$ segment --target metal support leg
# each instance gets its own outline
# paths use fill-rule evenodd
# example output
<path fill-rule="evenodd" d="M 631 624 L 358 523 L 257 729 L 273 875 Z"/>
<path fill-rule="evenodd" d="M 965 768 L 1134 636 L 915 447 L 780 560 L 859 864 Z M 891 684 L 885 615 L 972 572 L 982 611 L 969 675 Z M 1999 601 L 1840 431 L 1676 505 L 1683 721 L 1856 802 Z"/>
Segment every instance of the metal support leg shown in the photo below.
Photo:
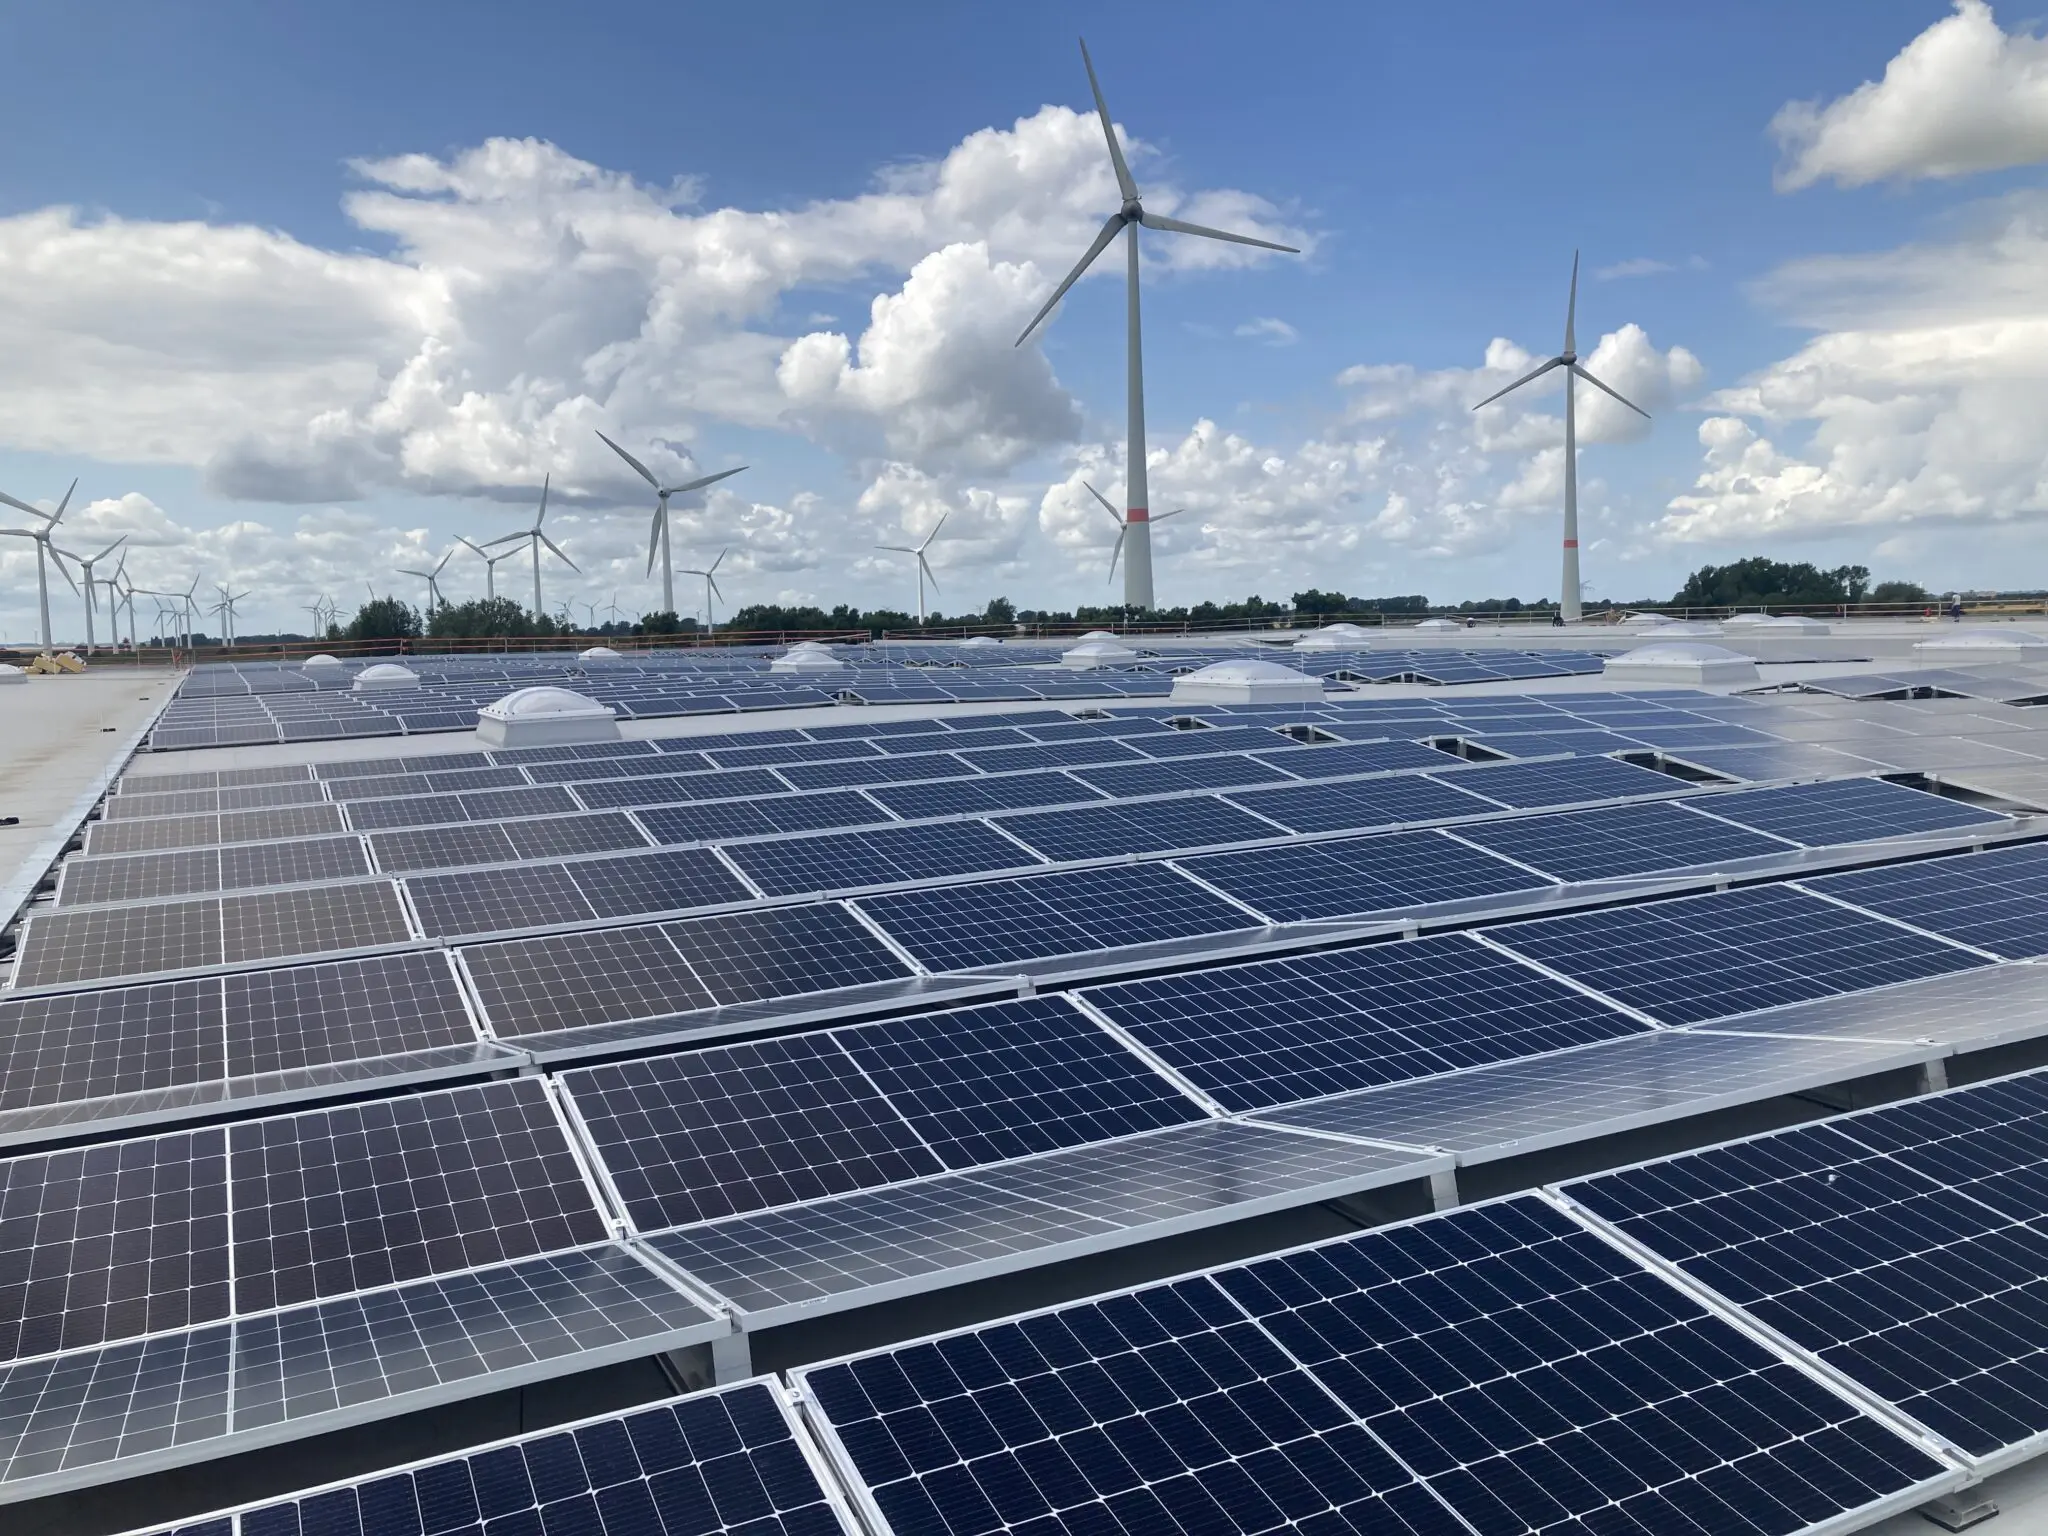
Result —
<path fill-rule="evenodd" d="M 1433 1208 L 1438 1211 L 1453 1209 L 1461 1203 L 1455 1170 L 1446 1170 L 1430 1175 L 1430 1191 Z"/>
<path fill-rule="evenodd" d="M 1924 1064 L 1921 1069 L 1921 1078 L 1920 1091 L 1924 1093 L 1934 1093 L 1946 1090 L 1949 1086 L 1945 1061 L 1941 1059 L 1935 1059 Z"/>
<path fill-rule="evenodd" d="M 1943 1495 L 1918 1507 L 1918 1512 L 1935 1524 L 1953 1533 L 1966 1530 L 1994 1517 L 2000 1512 L 1994 1500 L 1984 1496 L 1980 1485 Z"/>
<path fill-rule="evenodd" d="M 753 1374 L 749 1335 L 736 1331 L 712 1340 L 710 1347 L 714 1380 L 719 1386 L 745 1379 Z"/>

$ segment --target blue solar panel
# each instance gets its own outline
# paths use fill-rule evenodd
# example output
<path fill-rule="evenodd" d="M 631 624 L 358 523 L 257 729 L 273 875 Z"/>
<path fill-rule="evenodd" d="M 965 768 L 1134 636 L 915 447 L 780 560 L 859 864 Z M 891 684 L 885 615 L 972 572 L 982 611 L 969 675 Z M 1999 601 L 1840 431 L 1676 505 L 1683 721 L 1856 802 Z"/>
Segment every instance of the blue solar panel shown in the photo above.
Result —
<path fill-rule="evenodd" d="M 1511 763 L 1476 769 L 1454 781 L 1462 787 L 1515 808 L 1526 809 L 1636 797 L 1671 794 L 1683 784 L 1667 775 L 1603 757 L 1550 763 Z"/>
<path fill-rule="evenodd" d="M 930 750 L 935 746 L 943 746 L 946 750 L 955 751 L 1033 744 L 1032 738 L 1020 730 L 997 727 L 972 729 L 964 722 L 935 742 L 927 738 L 886 738 L 876 743 L 884 752 L 901 753 Z"/>
<path fill-rule="evenodd" d="M 763 768 L 597 781 L 577 785 L 576 794 L 588 807 L 626 807 L 780 794 L 789 787 Z"/>
<path fill-rule="evenodd" d="M 864 793 L 905 820 L 1094 801 L 1102 799 L 1100 791 L 1060 772 L 1038 772 L 873 788 Z"/>
<path fill-rule="evenodd" d="M 1710 895 L 1581 913 L 1492 930 L 1494 939 L 1667 1024 L 1683 1024 L 1972 968 L 1987 963 L 1980 957 L 1784 886 L 1763 885 Z"/>
<path fill-rule="evenodd" d="M 846 762 L 799 764 L 776 770 L 793 787 L 805 789 L 843 787 L 964 777 L 976 772 L 961 759 L 942 752 L 928 752 L 911 755 L 890 756 Z"/>
<path fill-rule="evenodd" d="M 1459 732 L 1463 739 L 1475 746 L 1513 758 L 1540 758 L 1561 755 L 1591 756 L 1642 749 L 1642 742 L 1610 732 L 1593 730 L 1530 732 L 1497 732 L 1489 728 L 1478 733 Z"/>
<path fill-rule="evenodd" d="M 1161 721 L 1145 716 L 1122 716 L 1086 721 L 1078 720 L 1063 724 L 1035 725 L 1028 727 L 1027 734 L 1039 740 L 1048 742 L 1090 740 L 1105 737 L 1148 736 L 1171 729 Z"/>
<path fill-rule="evenodd" d="M 1024 848 L 978 821 L 962 821 L 733 844 L 726 854 L 765 895 L 774 896 L 854 889 L 1016 868 L 1037 862 Z"/>
<path fill-rule="evenodd" d="M 1281 746 L 1285 740 L 1269 728 L 1245 725 L 1218 725 L 1199 729 L 1146 735 L 1132 739 L 1130 745 L 1148 757 L 1169 758 L 1212 755 L 1223 752 L 1244 752 Z"/>
<path fill-rule="evenodd" d="M 935 971 L 975 969 L 1229 931 L 1255 925 L 1253 918 L 1157 863 L 1055 873 L 1004 881 L 860 898 L 857 904 L 924 966 Z"/>
<path fill-rule="evenodd" d="M 1992 811 L 1875 778 L 1858 779 L 1734 792 L 1701 799 L 1698 808 L 1725 819 L 1811 846 L 1836 845 L 1944 829 L 2005 824 L 2010 818 Z"/>
<path fill-rule="evenodd" d="M 1289 774 L 1251 757 L 1237 754 L 1071 770 L 1072 775 L 1115 797 L 1128 797 L 1195 789 L 1217 789 L 1295 781 Z"/>
<path fill-rule="evenodd" d="M 1091 989 L 1083 995 L 1131 1036 L 1230 1111 L 1244 1111 L 1331 1095 L 1641 1032 L 1645 1025 L 1460 934 L 1227 967 Z"/>
<path fill-rule="evenodd" d="M 796 1430 L 768 1384 L 752 1382 L 595 1419 L 262 1505 L 239 1515 L 240 1536 L 599 1536 L 709 1536 L 730 1531 L 755 1536 L 852 1536 L 796 1440 Z"/>
<path fill-rule="evenodd" d="M 1334 778 L 1357 774 L 1448 767 L 1452 761 L 1447 753 L 1409 741 L 1384 741 L 1321 745 L 1304 752 L 1299 748 L 1285 748 L 1260 754 L 1260 760 L 1274 763 L 1292 773 L 1307 778 Z"/>
<path fill-rule="evenodd" d="M 849 739 L 820 742 L 801 742 L 760 746 L 729 747 L 712 751 L 708 755 L 718 768 L 770 767 L 807 762 L 856 759 L 880 756 L 880 749 L 866 740 Z"/>
<path fill-rule="evenodd" d="M 1359 830 L 1411 823 L 1431 824 L 1474 815 L 1497 814 L 1499 806 L 1455 788 L 1455 779 L 1449 782 L 1413 775 L 1327 784 L 1307 784 L 1233 792 L 1229 797 L 1235 803 L 1302 833 Z"/>
<path fill-rule="evenodd" d="M 887 815 L 856 790 L 819 793 L 785 794 L 756 801 L 729 801 L 637 811 L 637 819 L 658 842 L 673 844 L 872 824 L 888 821 Z"/>
<path fill-rule="evenodd" d="M 1721 865 L 1746 859 L 1790 855 L 1793 847 L 1782 840 L 1700 816 L 1682 804 L 1653 802 L 1484 823 L 1460 828 L 1458 836 L 1568 882 L 1613 879 L 1658 871 Z"/>
<path fill-rule="evenodd" d="M 1573 1198 L 1973 1456 L 1985 1456 L 2048 1431 L 2048 1373 L 2043 1370 L 2042 1338 L 2048 1334 L 2047 1138 L 2048 1082 L 2034 1074 L 1654 1163 L 1566 1186 Z"/>
<path fill-rule="evenodd" d="M 1035 769 L 1053 769 L 1103 764 L 1140 762 L 1141 757 L 1115 739 L 1103 738 L 996 748 L 965 753 L 965 760 L 987 773 L 996 774 Z"/>
<path fill-rule="evenodd" d="M 835 1363 L 797 1373 L 847 1466 L 893 1530 L 906 1533 L 1369 1532 L 1411 1536 L 1467 1531 L 1693 1532 L 1784 1536 L 1943 1477 L 1946 1468 L 1535 1198 L 1524 1197 Z"/>
<path fill-rule="evenodd" d="M 2008 958 L 2023 959 L 2048 955 L 2048 845 L 2034 844 L 1969 855 L 1917 861 L 1806 881 L 1812 888 L 1864 908 Z"/>
<path fill-rule="evenodd" d="M 969 1167 L 1206 1119 L 1206 1111 L 1062 997 L 1043 997 L 867 1025 L 841 1032 L 841 1044 L 931 1148 L 952 1168 Z"/>
<path fill-rule="evenodd" d="M 751 893 L 710 850 L 687 849 L 573 863 L 563 867 L 599 917 L 614 917 L 721 905 L 751 900 Z"/>
<path fill-rule="evenodd" d="M 1283 834 L 1280 828 L 1212 796 L 1198 796 L 1003 817 L 997 824 L 1053 861 L 1082 860 L 1128 854 L 1196 848 L 1272 838 Z"/>
<path fill-rule="evenodd" d="M 1200 856 L 1182 861 L 1195 876 L 1279 921 L 1330 919 L 1467 899 L 1533 888 L 1549 882 L 1487 853 L 1467 847 L 1436 831 L 1421 831 Z"/>

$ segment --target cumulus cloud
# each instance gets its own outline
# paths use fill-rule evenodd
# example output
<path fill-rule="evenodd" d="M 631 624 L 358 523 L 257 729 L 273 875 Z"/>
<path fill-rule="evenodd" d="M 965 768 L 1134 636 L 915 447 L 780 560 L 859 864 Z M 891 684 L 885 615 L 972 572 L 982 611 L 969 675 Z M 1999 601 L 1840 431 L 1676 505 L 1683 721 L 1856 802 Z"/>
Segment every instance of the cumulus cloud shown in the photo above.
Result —
<path fill-rule="evenodd" d="M 1770 124 L 1784 155 L 1776 180 L 1781 189 L 1796 190 L 1828 178 L 1847 188 L 1879 181 L 1954 177 L 2048 160 L 2048 38 L 2000 29 L 1987 0 L 1954 0 L 1954 13 L 1924 30 L 1888 63 L 1882 80 L 1866 82 L 1838 100 L 1787 103 Z"/>
<path fill-rule="evenodd" d="M 1282 347 L 1292 345 L 1300 339 L 1297 329 L 1286 321 L 1273 317 L 1257 317 L 1236 327 L 1234 333 L 1238 337 L 1258 341 L 1270 346 Z"/>

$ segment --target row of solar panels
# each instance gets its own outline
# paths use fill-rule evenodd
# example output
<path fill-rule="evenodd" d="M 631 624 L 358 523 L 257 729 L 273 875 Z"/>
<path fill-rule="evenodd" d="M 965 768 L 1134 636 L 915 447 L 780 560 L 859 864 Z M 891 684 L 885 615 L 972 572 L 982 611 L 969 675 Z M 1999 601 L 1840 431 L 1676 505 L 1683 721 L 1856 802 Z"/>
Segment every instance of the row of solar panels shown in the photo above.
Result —
<path fill-rule="evenodd" d="M 1143 856 L 1173 856 L 1150 900 L 1178 910 L 1171 935 L 1346 918 L 1690 868 L 1750 869 L 1812 846 L 2013 824 L 2005 815 L 1876 780 L 1716 794 L 1709 810 L 1665 801 L 1567 815 L 1304 841 L 1279 813 L 1268 819 L 1223 798 L 1199 797 L 717 844 L 714 848 L 500 868 L 54 911 L 27 919 L 10 972 L 13 988 L 62 985 L 527 930 L 584 926 L 599 920 L 836 893 L 897 892 L 863 898 L 863 912 L 928 968 L 947 971 L 1043 957 L 1020 929 L 985 940 L 973 928 L 1010 895 L 1025 905 L 1057 907 L 1056 875 L 1029 874 L 1005 888 L 938 883 Z M 1531 777 L 1537 794 L 1583 801 L 1667 793 L 1665 777 L 1600 758 L 1469 770 L 1459 778 L 1504 791 L 1489 801 L 1426 777 L 1332 786 L 1315 807 L 1321 815 L 1418 819 L 1500 812 Z M 1063 915 L 1063 949 L 1098 916 L 1079 908 Z M 593 849 L 622 846 L 600 825 L 583 844 Z"/>
<path fill-rule="evenodd" d="M 774 1531 L 799 1536 L 1011 1530 L 1740 1531 L 1769 1536 L 1863 1526 L 2040 1448 L 2048 1400 L 2037 1362 L 2048 1080 L 2038 1072 L 1884 1108 L 925 1339 L 755 1380 L 345 1482 L 181 1527 L 179 1536 L 438 1536 L 525 1521 L 538 1530 Z"/>
<path fill-rule="evenodd" d="M 186 1117 L 226 1104 L 323 1095 L 502 1068 L 526 1052 L 560 1060 L 625 1045 L 700 1037 L 1014 987 L 1014 974 L 1111 974 L 1145 957 L 1135 946 L 1177 939 L 1184 954 L 1220 954 L 1285 938 L 1169 865 L 1114 866 L 1051 876 L 464 945 L 449 953 L 418 952 L 0 1001 L 0 1136 L 19 1142 L 76 1127 Z M 1755 887 L 1699 909 L 1666 903 L 1511 931 L 1562 935 L 1541 958 L 1661 1022 L 1678 1024 L 2038 952 L 2048 929 L 2048 848 L 2028 844 L 1998 853 L 1889 866 L 1809 882 L 1826 900 L 1784 887 Z M 1861 783 L 1722 797 L 1752 803 L 1754 819 L 1808 836 L 1905 839 L 1878 853 L 1935 845 L 1913 837 L 1931 811 L 1965 837 L 1999 829 L 1969 808 L 1887 784 Z M 1419 909 L 1453 891 L 1434 862 L 1436 833 L 1381 841 L 1405 855 L 1411 886 L 1397 892 L 1382 864 L 1367 889 Z M 1535 817 L 1536 839 L 1570 849 L 1591 840 L 1598 816 Z M 1843 905 L 1845 901 L 1957 941 L 1912 947 L 1911 935 Z M 1794 973 L 1820 948 L 1847 981 L 1806 981 Z M 1454 920 L 1513 910 L 1511 901 L 1472 901 L 1445 911 Z M 1597 953 L 1622 955 L 1609 972 L 1571 950 L 1590 937 Z M 1654 833 L 1635 844 L 1651 860 L 1669 840 Z M 1340 1092 L 1335 1077 L 1298 1094 Z M 1297 930 L 1296 942 L 1327 936 L 1326 930 Z M 1234 1104 L 1219 1082 L 1203 1090 Z M 1297 860 L 1315 847 L 1277 851 Z"/>

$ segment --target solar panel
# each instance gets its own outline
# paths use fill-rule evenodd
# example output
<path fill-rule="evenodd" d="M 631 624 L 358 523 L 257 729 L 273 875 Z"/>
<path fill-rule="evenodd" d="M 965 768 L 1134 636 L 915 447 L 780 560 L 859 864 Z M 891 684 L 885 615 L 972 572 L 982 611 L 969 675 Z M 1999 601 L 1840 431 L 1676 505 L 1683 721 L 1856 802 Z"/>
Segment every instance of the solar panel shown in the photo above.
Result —
<path fill-rule="evenodd" d="M 1655 802 L 1484 823 L 1460 828 L 1456 836 L 1568 882 L 1594 881 L 1791 854 L 1791 845 L 1779 839 L 1710 819 L 1678 803 Z"/>
<path fill-rule="evenodd" d="M 564 867 L 598 917 L 614 917 L 721 905 L 752 900 L 752 894 L 710 850 L 688 849 L 578 862 Z"/>
<path fill-rule="evenodd" d="M 866 791 L 868 797 L 906 820 L 1100 801 L 1101 792 L 1062 772 L 1046 771 L 898 786 L 880 786 Z"/>
<path fill-rule="evenodd" d="M 226 1074 L 233 1076 L 272 1073 L 472 1042 L 478 1038 L 445 955 L 417 952 L 230 975 L 222 980 Z"/>
<path fill-rule="evenodd" d="M 1161 864 L 1136 864 L 861 898 L 857 905 L 930 971 L 982 968 L 1242 929 L 1256 922 L 1241 909 L 1210 894 Z"/>
<path fill-rule="evenodd" d="M 828 903 L 740 912 L 669 923 L 663 928 L 721 1004 L 732 1004 L 832 990 L 904 977 L 909 969 L 842 906 Z"/>
<path fill-rule="evenodd" d="M 770 1040 L 569 1071 L 561 1076 L 625 1210 L 642 1232 L 777 1206 L 940 1172 L 944 1165 L 831 1035 Z"/>
<path fill-rule="evenodd" d="M 60 868 L 58 907 L 125 903 L 215 891 L 220 888 L 220 851 L 209 848 L 100 858 L 67 859 Z"/>
<path fill-rule="evenodd" d="M 1295 782 L 1289 775 L 1263 761 L 1245 755 L 1229 754 L 1217 756 L 1073 770 L 1071 774 L 1112 796 L 1121 798 L 1195 789 L 1221 789 L 1270 783 Z"/>
<path fill-rule="evenodd" d="M 1243 1111 L 1437 1074 L 1640 1032 L 1645 1026 L 1579 992 L 1458 935 L 1219 968 L 1089 989 L 1083 997 L 1226 1110 Z"/>
<path fill-rule="evenodd" d="M 218 982 L 180 981 L 138 987 L 114 988 L 0 1002 L 0 1111 L 207 1081 L 220 1075 L 223 1063 L 223 1018 Z"/>
<path fill-rule="evenodd" d="M 648 841 L 628 816 L 618 813 L 599 813 L 506 824 L 505 830 L 520 860 L 529 860 L 643 848 Z"/>
<path fill-rule="evenodd" d="M 996 824 L 1054 861 L 1079 860 L 1245 842 L 1276 837 L 1281 829 L 1222 800 L 1203 796 L 1085 808 L 1003 818 Z"/>
<path fill-rule="evenodd" d="M 1675 900 L 1586 912 L 1492 930 L 1493 939 L 1667 1024 L 1682 1024 L 1971 968 L 1986 963 L 1981 957 L 1783 886 L 1764 885 Z"/>
<path fill-rule="evenodd" d="M 979 821 L 964 821 L 734 844 L 726 849 L 727 856 L 767 897 L 878 886 L 1015 868 L 1036 862 L 1028 851 Z"/>
<path fill-rule="evenodd" d="M 879 748 L 864 740 L 843 739 L 825 742 L 803 741 L 784 744 L 721 748 L 707 754 L 715 765 L 721 768 L 765 767 L 816 761 L 865 758 L 881 755 Z"/>
<path fill-rule="evenodd" d="M 1693 747 L 1669 754 L 1681 761 L 1731 778 L 1756 781 L 1833 777 L 1842 777 L 1872 770 L 1873 765 L 1856 756 L 1817 745 L 1789 742 L 1769 746 Z"/>
<path fill-rule="evenodd" d="M 174 971 L 219 963 L 222 941 L 220 901 L 208 899 L 121 908 L 96 909 L 31 916 L 26 925 L 17 958 L 14 985 L 24 987 L 86 980 L 104 977 Z"/>
<path fill-rule="evenodd" d="M 1286 748 L 1259 754 L 1260 760 L 1275 764 L 1306 778 L 1337 777 L 1356 774 L 1450 767 L 1452 760 L 1443 752 L 1408 741 L 1382 741 L 1319 746 L 1304 754 L 1299 748 Z"/>
<path fill-rule="evenodd" d="M 957 751 L 1003 746 L 1029 745 L 1033 741 L 1021 730 L 1002 727 L 971 728 L 969 722 L 963 722 L 944 736 L 943 744 L 946 750 Z M 886 752 L 893 753 L 928 750 L 930 744 L 923 738 L 899 737 L 882 739 L 874 744 Z"/>
<path fill-rule="evenodd" d="M 1277 921 L 1312 921 L 1453 902 L 1535 888 L 1548 882 L 1482 850 L 1470 848 L 1435 830 L 1384 834 L 1368 838 L 1280 846 L 1193 857 L 1182 861 L 1189 872 Z"/>
<path fill-rule="evenodd" d="M 842 1033 L 841 1045 L 949 1168 L 963 1168 L 1206 1119 L 1200 1107 L 1064 999 L 1048 996 L 868 1025 Z"/>
<path fill-rule="evenodd" d="M 887 814 L 857 790 L 784 795 L 769 800 L 721 802 L 638 811 L 637 819 L 659 843 L 682 843 L 872 824 L 888 820 Z"/>
<path fill-rule="evenodd" d="M 407 829 L 372 833 L 368 838 L 380 869 L 392 873 L 512 862 L 518 857 L 503 823 L 482 823 Z"/>
<path fill-rule="evenodd" d="M 2018 960 L 2048 954 L 2048 846 L 2033 844 L 1963 856 L 1917 861 L 1807 881 L 1811 889 L 1954 940 Z"/>
<path fill-rule="evenodd" d="M 1137 751 L 1152 758 L 1172 758 L 1209 755 L 1227 752 L 1248 752 L 1282 746 L 1284 740 L 1273 731 L 1261 726 L 1239 725 L 1218 725 L 1204 728 L 1150 734 L 1131 739 L 1130 745 Z"/>
<path fill-rule="evenodd" d="M 578 784 L 575 793 L 584 805 L 594 808 L 615 808 L 782 794 L 789 786 L 765 769 L 741 769 L 712 773 L 668 775 Z"/>
<path fill-rule="evenodd" d="M 239 1311 L 264 1310 L 601 1241 L 608 1233 L 540 1080 L 523 1078 L 236 1124 L 228 1129 L 234 1227 L 234 1286 Z"/>
<path fill-rule="evenodd" d="M 1561 755 L 1596 756 L 1609 753 L 1642 750 L 1643 742 L 1611 732 L 1592 730 L 1524 732 L 1487 730 L 1457 733 L 1470 745 L 1513 758 L 1540 758 Z"/>
<path fill-rule="evenodd" d="M 1698 808 L 1725 819 L 1809 846 L 1837 845 L 1958 827 L 2003 825 L 2010 819 L 1998 813 L 1872 777 L 1840 781 L 1719 794 L 1700 801 Z"/>
<path fill-rule="evenodd" d="M 1122 737 L 1151 736 L 1172 728 L 1155 719 L 1142 716 L 1123 716 L 1055 724 L 1035 724 L 1027 727 L 1027 734 L 1041 741 L 1051 742 L 1089 740 L 1101 737 Z"/>
<path fill-rule="evenodd" d="M 0 1359 L 14 1360 L 226 1318 L 231 1307 L 225 1142 L 221 1130 L 204 1130 L 0 1160 Z"/>
<path fill-rule="evenodd" d="M 1306 833 L 1365 829 L 1413 823 L 1431 823 L 1498 812 L 1494 803 L 1430 777 L 1404 776 L 1326 784 L 1308 784 L 1231 792 L 1231 801 L 1297 832 Z"/>
<path fill-rule="evenodd" d="M 743 1530 L 747 1536 L 852 1536 L 853 1528 L 818 1479 L 773 1388 L 755 1381 L 534 1434 L 252 1508 L 239 1515 L 239 1536 L 450 1536 L 460 1532 L 587 1532 L 621 1536 L 636 1532 L 702 1535 Z M 230 1536 L 226 1516 L 208 1526 L 180 1530 L 174 1536 Z"/>
<path fill-rule="evenodd" d="M 500 1036 L 517 1036 L 694 1011 L 712 1006 L 716 1001 L 659 926 L 578 932 L 469 947 L 461 953 L 491 1026 Z"/>
<path fill-rule="evenodd" d="M 1518 763 L 1486 766 L 1457 776 L 1459 786 L 1516 809 L 1535 809 L 1579 803 L 1672 794 L 1681 784 L 1669 776 L 1611 759 L 1598 757 L 1550 763 Z"/>
<path fill-rule="evenodd" d="M 867 1355 L 794 1373 L 841 1462 L 892 1529 L 951 1533 L 1020 1527 L 1047 1530 L 1592 1530 L 1793 1532 L 1942 1477 L 1942 1465 L 1537 1200 L 1525 1197 Z"/>
<path fill-rule="evenodd" d="M 1571 1197 L 1972 1455 L 1984 1456 L 2048 1430 L 2048 1393 L 2041 1370 L 2040 1326 L 2048 1243 L 2036 1224 L 2048 1211 L 2041 1198 L 2043 1082 L 2031 1075 L 1655 1163 L 1567 1186 Z"/>
<path fill-rule="evenodd" d="M 776 771 L 790 786 L 801 789 L 819 789 L 964 777 L 976 772 L 961 759 L 940 751 L 920 754 L 884 757 L 839 763 L 813 763 L 793 765 Z"/>
<path fill-rule="evenodd" d="M 404 942 L 413 937 L 395 886 L 388 880 L 226 897 L 221 903 L 222 959 L 229 963 L 312 954 Z"/>
<path fill-rule="evenodd" d="M 1141 755 L 1114 738 L 1088 738 L 972 752 L 965 759 L 986 773 L 994 774 L 1142 761 Z"/>
<path fill-rule="evenodd" d="M 424 934 L 439 937 L 484 934 L 588 921 L 598 915 L 569 870 L 559 865 L 528 865 L 433 876 L 417 876 L 407 881 L 407 889 Z"/>
<path fill-rule="evenodd" d="M 231 846 L 220 850 L 220 888 L 225 891 L 277 885 L 322 883 L 343 880 L 373 873 L 360 840 L 353 836 Z"/>

